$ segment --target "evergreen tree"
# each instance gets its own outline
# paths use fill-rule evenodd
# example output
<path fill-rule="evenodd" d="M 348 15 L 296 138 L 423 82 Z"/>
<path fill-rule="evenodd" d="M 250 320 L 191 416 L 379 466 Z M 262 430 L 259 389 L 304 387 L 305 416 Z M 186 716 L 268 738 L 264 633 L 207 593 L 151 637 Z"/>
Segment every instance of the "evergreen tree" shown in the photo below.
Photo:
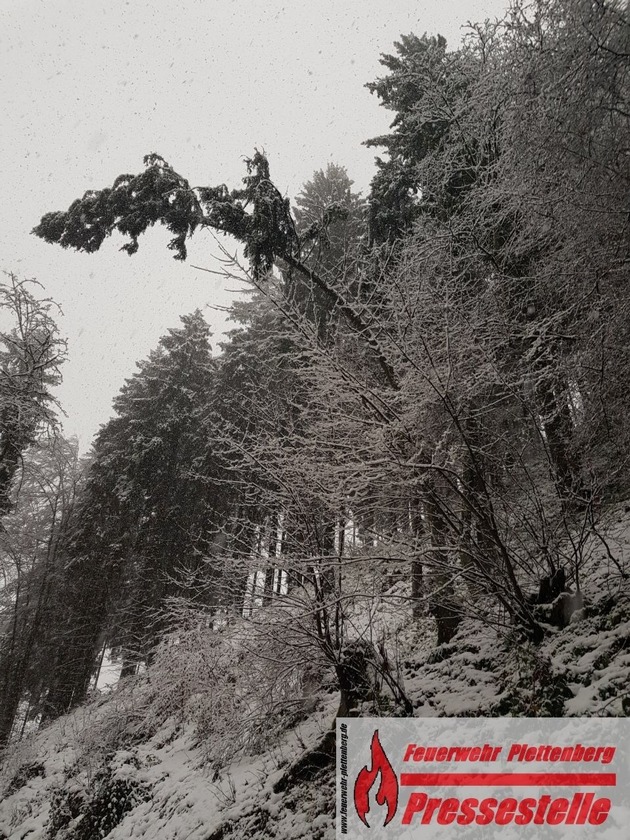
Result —
<path fill-rule="evenodd" d="M 354 182 L 349 178 L 346 168 L 337 164 L 329 163 L 325 170 L 317 170 L 309 181 L 305 183 L 296 198 L 294 212 L 298 234 L 304 237 L 307 232 L 315 226 L 324 235 L 317 240 L 315 251 L 310 257 L 318 262 L 325 262 L 327 270 L 332 270 L 343 261 L 344 257 L 355 251 L 358 242 L 364 233 L 365 203 L 360 194 L 351 190 Z M 342 210 L 337 219 L 332 217 L 331 210 Z"/>
<path fill-rule="evenodd" d="M 294 211 L 297 232 L 303 243 L 302 258 L 307 265 L 325 277 L 331 286 L 341 289 L 349 286 L 354 272 L 358 247 L 363 238 L 365 223 L 365 203 L 359 194 L 352 191 L 353 182 L 349 177 L 345 168 L 329 162 L 325 170 L 317 170 L 310 181 L 306 182 L 296 198 Z M 300 275 L 295 277 L 289 272 L 285 272 L 289 296 L 299 304 L 306 317 L 315 323 L 320 340 L 325 341 L 333 318 L 335 301 L 313 282 Z"/>
<path fill-rule="evenodd" d="M 138 364 L 138 371 L 126 382 L 113 404 L 117 415 L 104 425 L 96 438 L 87 479 L 69 549 L 71 558 L 67 566 L 67 595 L 58 619 L 62 641 L 56 651 L 56 674 L 47 696 L 47 715 L 52 717 L 81 700 L 88 688 L 99 649 L 105 644 L 120 648 L 126 674 L 148 655 L 168 623 L 168 600 L 183 595 L 201 605 L 210 606 L 218 601 L 218 584 L 222 571 L 222 560 L 213 555 L 217 535 L 224 526 L 230 510 L 229 496 L 220 485 L 216 454 L 207 439 L 206 418 L 213 398 L 215 365 L 212 359 L 208 326 L 199 310 L 182 318 L 182 327 L 169 330 L 147 360 Z"/>
<path fill-rule="evenodd" d="M 370 236 L 374 243 L 393 242 L 409 231 L 421 208 L 424 212 L 435 200 L 434 194 L 438 185 L 423 178 L 423 162 L 433 154 L 447 148 L 452 151 L 453 131 L 457 132 L 457 101 L 462 88 L 470 82 L 458 67 L 460 53 L 448 53 L 446 41 L 442 36 L 416 36 L 410 33 L 395 44 L 396 54 L 381 55 L 381 64 L 389 71 L 388 75 L 366 86 L 379 97 L 383 106 L 395 113 L 390 133 L 367 140 L 365 145 L 384 147 L 389 159 L 376 158 L 377 173 L 372 182 L 369 203 Z"/>
<path fill-rule="evenodd" d="M 225 497 L 213 482 L 213 453 L 208 451 L 203 421 L 212 397 L 215 366 L 211 356 L 209 329 L 199 310 L 182 318 L 182 328 L 170 330 L 132 378 L 128 380 L 113 404 L 118 416 L 105 425 L 97 439 L 91 479 L 101 493 L 106 490 L 110 517 L 106 532 L 110 560 L 120 566 L 113 642 L 145 656 L 157 637 L 162 621 L 158 613 L 168 598 L 184 591 L 203 590 L 203 600 L 213 600 L 209 588 L 214 572 L 206 555 L 211 533 L 220 526 L 225 509 Z"/>
<path fill-rule="evenodd" d="M 434 573 L 439 639 L 446 642 L 453 631 L 453 581 L 459 579 L 464 555 L 474 565 L 473 585 L 479 584 L 535 639 L 542 633 L 523 591 L 542 555 L 538 535 L 568 527 L 577 506 L 590 503 L 584 484 L 584 448 L 591 433 L 606 430 L 611 450 L 622 451 L 628 428 L 623 384 L 627 321 L 623 290 L 627 250 L 628 116 L 627 17 L 617 2 L 554 0 L 527 5 L 515 3 L 508 21 L 476 28 L 462 48 L 448 52 L 443 38 L 403 37 L 395 55 L 383 57 L 389 74 L 370 86 L 395 114 L 391 133 L 369 142 L 385 147 L 390 161 L 380 162 L 370 201 L 373 242 L 394 244 L 365 276 L 347 278 L 326 269 L 323 242 L 346 210 L 336 206 L 318 222 L 291 216 L 289 204 L 271 182 L 267 160 L 258 153 L 249 163 L 243 189 L 193 188 L 158 156 L 148 156 L 144 173 L 119 178 L 110 189 L 88 193 L 65 212 L 45 215 L 35 232 L 46 240 L 89 252 L 96 250 L 114 229 L 130 236 L 126 251 L 135 251 L 140 233 L 160 221 L 176 234 L 172 246 L 183 259 L 186 240 L 199 225 L 230 234 L 246 247 L 254 285 L 267 293 L 306 341 L 309 354 L 300 373 L 340 405 L 338 384 L 360 397 L 348 418 L 344 440 L 350 441 L 353 423 L 371 430 L 369 463 L 379 464 L 394 489 L 396 470 L 415 525 L 417 546 L 424 527 L 429 548 L 422 555 Z M 319 397 L 298 437 L 277 452 L 293 482 L 300 481 L 286 452 L 323 449 L 322 463 L 335 464 L 335 445 L 323 431 L 327 404 Z M 309 311 L 296 291 L 303 288 L 312 310 L 338 311 L 350 332 L 332 343 L 303 316 Z M 285 294 L 276 295 L 269 278 L 274 263 L 286 269 Z M 321 501 L 328 497 L 329 482 L 320 482 L 309 464 L 306 470 Z M 356 490 L 366 496 L 371 488 L 357 464 Z M 560 561 L 544 546 L 552 575 Z M 270 450 L 269 424 L 262 425 L 267 456 Z M 310 291 L 324 295 L 325 307 Z M 364 363 L 368 354 L 379 366 Z"/>

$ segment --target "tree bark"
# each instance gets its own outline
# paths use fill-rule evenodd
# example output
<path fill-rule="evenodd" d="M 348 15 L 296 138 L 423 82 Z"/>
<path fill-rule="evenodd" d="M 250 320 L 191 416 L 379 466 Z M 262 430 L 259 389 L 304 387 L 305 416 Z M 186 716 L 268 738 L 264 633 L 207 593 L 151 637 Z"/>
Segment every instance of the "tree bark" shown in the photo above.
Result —
<path fill-rule="evenodd" d="M 448 548 L 447 544 L 448 526 L 443 513 L 442 504 L 434 486 L 428 486 L 424 506 L 428 530 L 431 541 L 431 549 L 432 569 L 430 574 L 431 590 L 429 597 L 429 608 L 436 621 L 437 629 L 437 645 L 448 643 L 454 636 L 462 619 L 462 612 L 456 598 L 448 566 Z"/>

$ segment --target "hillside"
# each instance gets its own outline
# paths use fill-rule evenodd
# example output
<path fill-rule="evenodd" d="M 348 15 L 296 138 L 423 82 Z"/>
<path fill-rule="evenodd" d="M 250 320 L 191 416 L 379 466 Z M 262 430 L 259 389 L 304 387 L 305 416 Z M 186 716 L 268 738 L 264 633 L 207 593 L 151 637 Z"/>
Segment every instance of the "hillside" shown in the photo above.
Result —
<path fill-rule="evenodd" d="M 338 711 L 339 698 L 332 672 L 323 667 L 315 676 L 304 664 L 294 695 L 264 706 L 266 687 L 256 675 L 256 653 L 247 646 L 248 634 L 240 635 L 240 649 L 233 636 L 205 671 L 203 631 L 196 628 L 183 633 L 143 676 L 125 682 L 117 691 L 97 698 L 6 751 L 1 774 L 0 836 L 5 840 L 75 840 L 145 838 L 164 840 L 205 840 L 330 838 L 334 836 L 334 762 L 313 750 L 331 741 L 326 736 Z M 406 694 L 417 716 L 620 716 L 630 712 L 630 505 L 611 507 L 584 539 L 585 574 L 584 605 L 562 631 L 548 627 L 545 640 L 538 646 L 518 640 L 514 632 L 467 618 L 450 644 L 436 647 L 432 619 L 410 622 L 408 610 L 387 606 L 394 600 L 405 603 L 404 587 L 398 582 L 373 607 L 389 630 L 388 644 L 399 665 Z M 381 684 L 378 709 L 373 701 L 362 704 L 362 714 L 387 713 L 387 687 Z M 218 678 L 221 668 L 233 668 L 227 685 Z M 390 697 L 390 713 L 402 714 Z M 262 672 L 270 670 L 269 662 L 258 662 Z M 230 663 L 220 657 L 230 648 Z"/>
<path fill-rule="evenodd" d="M 249 111 L 248 131 L 230 137 L 231 164 L 216 154 L 217 112 L 208 110 L 212 131 L 196 127 L 184 145 L 170 130 L 135 137 L 123 157 L 103 153 L 68 182 L 67 155 L 28 225 L 41 247 L 75 254 L 67 270 L 95 309 L 99 281 L 87 271 L 116 246 L 125 254 L 115 273 L 160 253 L 208 277 L 208 299 L 159 329 L 127 375 L 85 459 L 62 433 L 54 392 L 68 349 L 56 326 L 57 307 L 36 282 L 8 274 L 0 295 L 0 558 L 0 840 L 315 838 L 333 838 L 336 720 L 354 717 L 340 743 L 342 817 L 361 835 L 375 778 L 391 823 L 401 788 L 445 782 L 442 775 L 405 772 L 405 745 L 396 769 L 371 731 L 371 769 L 354 767 L 352 730 L 371 727 L 357 717 L 396 717 L 404 735 L 410 720 L 442 720 L 454 738 L 453 718 L 496 718 L 529 722 L 605 716 L 619 729 L 630 712 L 630 329 L 628 196 L 630 188 L 630 6 L 622 0 L 508 0 L 502 19 L 469 23 L 460 41 L 428 31 L 420 10 L 417 29 L 374 48 L 371 77 L 353 80 L 379 104 L 381 118 L 360 141 L 376 153 L 369 189 L 359 192 L 352 176 L 359 157 L 332 144 L 316 162 L 308 139 L 289 144 L 313 175 L 290 187 L 278 137 L 264 146 L 258 110 Z M 613 774 L 515 774 L 514 784 L 617 784 Z M 283 134 L 278 114 L 291 114 L 266 61 L 264 112 Z M 130 313 L 134 330 L 165 291 L 151 269 L 151 285 L 135 298 Z M 566 805 L 568 825 L 604 817 L 603 798 L 591 811 L 585 797 Z M 449 775 L 447 783 L 503 785 L 504 774 Z M 245 7 L 229 55 L 242 54 L 252 17 Z M 406 827 L 424 795 L 430 824 L 429 795 L 413 792 L 400 819 Z M 227 314 L 232 328 L 220 337 L 205 310 Z M 120 674 L 119 684 L 101 692 L 103 664 Z M 466 823 L 440 804 L 436 824 Z M 241 290 L 226 310 L 212 290 Z M 98 329 L 108 333 L 116 318 L 103 306 Z M 301 84 L 300 108 L 322 120 Z M 187 144 L 204 151 L 201 171 L 186 154 Z M 355 812 L 345 813 L 353 775 Z M 173 14 L 161 17 L 172 45 Z"/>

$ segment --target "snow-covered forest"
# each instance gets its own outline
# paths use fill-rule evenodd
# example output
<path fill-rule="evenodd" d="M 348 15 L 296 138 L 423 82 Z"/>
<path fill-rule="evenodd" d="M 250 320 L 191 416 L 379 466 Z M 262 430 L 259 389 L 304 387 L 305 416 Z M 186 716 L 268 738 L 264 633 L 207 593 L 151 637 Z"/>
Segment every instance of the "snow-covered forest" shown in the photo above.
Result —
<path fill-rule="evenodd" d="M 437 35 L 406 35 L 384 50 L 381 76 L 367 86 L 391 116 L 390 133 L 365 139 L 378 155 L 370 191 L 354 190 L 351 160 L 321 166 L 292 200 L 277 187 L 265 152 L 253 149 L 239 184 L 197 186 L 153 151 L 137 174 L 124 174 L 34 222 L 34 234 L 54 247 L 94 253 L 122 233 L 131 261 L 149 227 L 166 226 L 172 237 L 163 259 L 186 260 L 189 240 L 202 229 L 213 234 L 224 258 L 203 268 L 226 284 L 244 281 L 249 292 L 229 312 L 233 329 L 216 347 L 201 310 L 183 314 L 123 385 L 87 456 L 61 434 L 54 394 L 68 352 L 44 286 L 6 273 L 0 285 L 0 758 L 0 838 L 87 840 L 98 837 L 221 840 L 239 837 L 330 838 L 334 833 L 334 724 L 336 716 L 626 715 L 630 713 L 630 226 L 630 25 L 626 4 L 615 0 L 515 0 L 504 20 L 474 26 L 457 49 Z"/>

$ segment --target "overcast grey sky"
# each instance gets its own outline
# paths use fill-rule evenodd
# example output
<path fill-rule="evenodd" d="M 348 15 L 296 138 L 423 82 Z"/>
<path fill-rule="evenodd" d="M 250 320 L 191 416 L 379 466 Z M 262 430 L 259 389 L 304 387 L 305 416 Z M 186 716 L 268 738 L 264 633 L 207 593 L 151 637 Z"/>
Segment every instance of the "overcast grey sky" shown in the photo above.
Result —
<path fill-rule="evenodd" d="M 467 21 L 502 16 L 508 0 L 380 0 L 181 0 L 177 3 L 135 0 L 0 0 L 2 131 L 0 135 L 3 195 L 0 204 L 0 268 L 27 277 L 36 277 L 63 309 L 60 327 L 69 340 L 69 359 L 58 395 L 68 416 L 63 425 L 68 434 L 78 434 L 85 451 L 99 425 L 111 416 L 111 401 L 124 381 L 180 315 L 201 307 L 216 334 L 225 328 L 225 316 L 209 307 L 229 305 L 232 295 L 220 280 L 190 267 L 191 263 L 213 267 L 212 238 L 202 231 L 191 244 L 189 263 L 177 263 L 165 248 L 169 235 L 157 230 L 140 240 L 140 251 L 132 258 L 118 250 L 121 242 L 112 237 L 95 256 L 64 251 L 29 234 L 44 212 L 65 208 L 88 189 L 109 186 L 119 173 L 141 171 L 143 155 L 156 151 L 195 185 L 225 183 L 235 187 L 243 174 L 243 159 L 257 147 L 267 151 L 276 184 L 292 198 L 315 171 L 331 161 L 345 165 L 357 188 L 366 191 L 373 173 L 374 151 L 361 146 L 362 141 L 387 129 L 391 116 L 363 86 L 380 75 L 379 53 L 392 51 L 394 41 L 403 33 L 441 32 L 455 46 Z"/>

